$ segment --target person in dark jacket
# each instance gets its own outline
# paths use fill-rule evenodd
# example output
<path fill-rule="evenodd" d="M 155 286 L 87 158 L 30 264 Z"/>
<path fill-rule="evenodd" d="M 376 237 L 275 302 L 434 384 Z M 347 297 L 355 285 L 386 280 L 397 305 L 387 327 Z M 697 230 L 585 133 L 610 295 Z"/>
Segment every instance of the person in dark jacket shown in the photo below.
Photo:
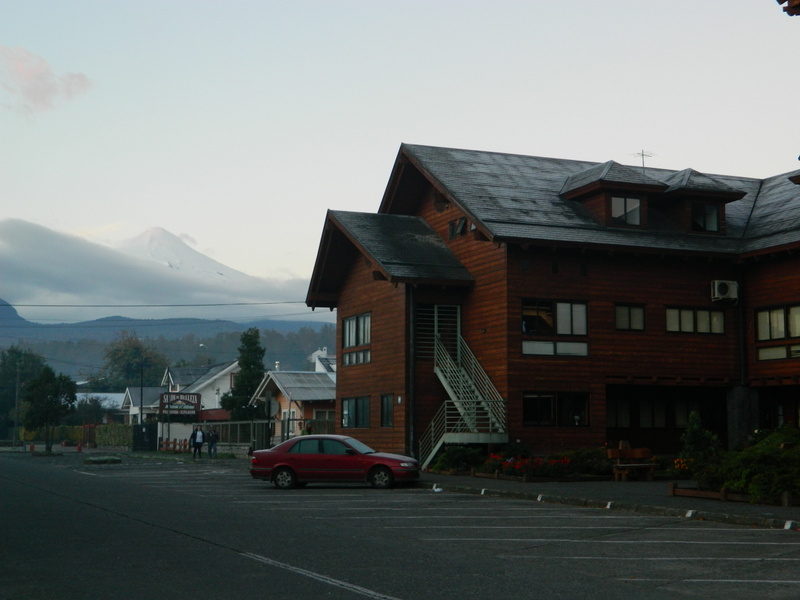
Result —
<path fill-rule="evenodd" d="M 217 444 L 219 437 L 214 427 L 212 427 L 207 431 L 206 435 L 208 447 L 207 448 L 209 458 L 216 458 L 217 454 Z"/>

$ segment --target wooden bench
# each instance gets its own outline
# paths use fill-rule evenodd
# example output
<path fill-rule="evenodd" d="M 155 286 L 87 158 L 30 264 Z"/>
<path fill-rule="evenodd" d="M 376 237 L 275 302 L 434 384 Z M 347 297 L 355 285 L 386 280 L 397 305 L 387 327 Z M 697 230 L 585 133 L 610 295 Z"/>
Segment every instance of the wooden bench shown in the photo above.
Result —
<path fill-rule="evenodd" d="M 633 475 L 640 480 L 644 477 L 649 481 L 653 481 L 653 476 L 656 466 L 654 462 L 645 462 L 652 458 L 650 450 L 646 448 L 620 448 L 620 449 L 607 449 L 608 458 L 614 460 L 613 469 L 614 481 L 628 481 L 629 475 Z"/>

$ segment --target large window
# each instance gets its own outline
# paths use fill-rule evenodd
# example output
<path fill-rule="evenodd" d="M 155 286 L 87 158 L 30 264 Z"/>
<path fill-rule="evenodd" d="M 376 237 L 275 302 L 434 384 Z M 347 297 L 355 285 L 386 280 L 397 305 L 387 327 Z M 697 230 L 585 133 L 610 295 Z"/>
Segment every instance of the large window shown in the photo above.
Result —
<path fill-rule="evenodd" d="M 588 343 L 581 341 L 556 339 L 560 336 L 586 336 L 588 332 L 587 306 L 585 303 L 561 302 L 546 300 L 531 299 L 523 301 L 522 314 L 523 354 L 573 356 L 588 356 Z M 534 338 L 556 338 L 554 339 L 532 339 Z"/>
<path fill-rule="evenodd" d="M 342 361 L 345 366 L 349 365 L 367 363 L 371 361 L 371 353 L 370 349 L 365 347 L 371 343 L 371 313 L 364 313 L 359 315 L 342 319 L 342 345 L 344 350 Z"/>
<path fill-rule="evenodd" d="M 615 308 L 615 321 L 616 329 L 621 330 L 645 331 L 645 310 L 643 306 L 623 305 L 617 305 Z"/>
<path fill-rule="evenodd" d="M 354 398 L 346 398 L 342 399 L 342 428 L 368 428 L 370 424 L 370 406 L 369 397 L 356 397 Z"/>
<path fill-rule="evenodd" d="M 523 394 L 523 425 L 527 427 L 565 427 L 588 426 L 588 409 L 589 393 L 573 392 L 544 393 L 532 392 Z"/>
<path fill-rule="evenodd" d="M 666 329 L 669 332 L 723 334 L 725 331 L 724 312 L 714 310 L 683 308 L 666 308 Z"/>
<path fill-rule="evenodd" d="M 638 198 L 618 197 L 611 197 L 611 223 L 614 225 L 622 225 L 637 226 L 641 225 L 641 202 Z"/>
<path fill-rule="evenodd" d="M 764 342 L 777 341 L 800 337 L 800 305 L 764 309 L 756 311 L 756 338 L 758 342 Z M 800 358 L 800 344 L 795 343 L 790 345 L 766 346 L 758 349 L 758 360 L 772 360 L 790 358 Z"/>

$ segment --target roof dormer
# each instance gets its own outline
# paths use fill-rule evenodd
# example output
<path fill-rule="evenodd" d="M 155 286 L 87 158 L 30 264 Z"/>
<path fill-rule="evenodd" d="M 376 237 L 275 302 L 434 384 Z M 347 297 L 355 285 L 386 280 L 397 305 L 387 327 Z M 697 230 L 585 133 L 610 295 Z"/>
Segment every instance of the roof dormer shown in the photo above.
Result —
<path fill-rule="evenodd" d="M 664 181 L 669 186 L 659 198 L 653 200 L 654 204 L 669 218 L 678 224 L 685 232 L 708 234 L 724 234 L 726 228 L 725 217 L 725 205 L 746 196 L 746 192 L 732 188 L 725 183 L 692 169 L 686 169 L 668 176 Z"/>
<path fill-rule="evenodd" d="M 662 193 L 669 186 L 648 176 L 640 169 L 621 165 L 613 161 L 609 161 L 571 175 L 565 182 L 559 195 L 565 199 L 578 201 L 585 206 L 598 222 L 609 227 L 645 227 L 648 219 L 647 206 L 649 197 Z"/>

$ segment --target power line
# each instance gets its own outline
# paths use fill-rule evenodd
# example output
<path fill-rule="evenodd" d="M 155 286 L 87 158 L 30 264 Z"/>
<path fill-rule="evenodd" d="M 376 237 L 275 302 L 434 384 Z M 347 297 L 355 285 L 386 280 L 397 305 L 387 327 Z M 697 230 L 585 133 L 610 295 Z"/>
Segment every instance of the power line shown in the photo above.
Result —
<path fill-rule="evenodd" d="M 174 307 L 179 308 L 202 307 L 254 306 L 278 305 L 287 304 L 304 304 L 306 301 L 294 300 L 289 300 L 285 301 L 255 302 L 219 303 L 179 304 L 9 304 L 7 305 L 16 308 L 30 308 L 34 307 L 39 308 L 165 308 Z"/>

